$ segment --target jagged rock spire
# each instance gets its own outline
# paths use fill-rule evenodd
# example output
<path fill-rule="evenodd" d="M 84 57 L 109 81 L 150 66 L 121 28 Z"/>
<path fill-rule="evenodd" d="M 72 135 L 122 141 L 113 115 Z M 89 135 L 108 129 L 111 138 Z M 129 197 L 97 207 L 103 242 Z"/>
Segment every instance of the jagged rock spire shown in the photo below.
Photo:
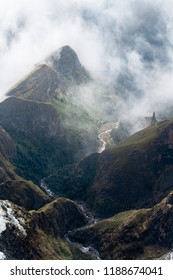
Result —
<path fill-rule="evenodd" d="M 156 115 L 154 111 L 153 114 L 151 118 L 151 125 L 155 125 L 157 122 Z"/>

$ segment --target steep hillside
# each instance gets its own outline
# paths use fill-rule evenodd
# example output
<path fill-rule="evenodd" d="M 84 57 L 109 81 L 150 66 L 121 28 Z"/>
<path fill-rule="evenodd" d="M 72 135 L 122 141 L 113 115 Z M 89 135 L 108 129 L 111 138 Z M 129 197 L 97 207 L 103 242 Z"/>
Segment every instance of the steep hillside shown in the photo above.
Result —
<path fill-rule="evenodd" d="M 17 259 L 99 259 L 99 253 L 102 259 L 129 259 L 159 258 L 171 249 L 173 234 L 172 224 L 173 210 L 172 202 L 173 192 L 173 121 L 155 122 L 150 126 L 121 141 L 124 137 L 129 135 L 128 123 L 119 125 L 112 133 L 113 140 L 118 145 L 112 145 L 111 130 L 119 118 L 119 111 L 122 105 L 120 97 L 115 96 L 115 91 L 108 86 L 103 86 L 101 82 L 95 81 L 81 64 L 76 53 L 69 46 L 65 46 L 48 56 L 42 64 L 36 66 L 34 70 L 8 92 L 9 97 L 0 104 L 0 238 L 0 258 Z M 105 138 L 109 139 L 109 148 L 98 154 L 99 146 L 101 141 L 106 147 Z M 44 192 L 44 186 L 53 193 L 49 198 Z M 90 245 L 94 253 L 85 254 Z M 103 124 L 107 132 L 101 131 Z M 82 250 L 82 244 L 88 247 Z M 111 129 L 106 128 L 111 123 Z"/>
<path fill-rule="evenodd" d="M 96 173 L 89 186 L 86 191 L 87 195 L 85 196 L 88 201 L 97 212 L 104 215 L 107 214 L 111 214 L 130 209 L 152 206 L 165 196 L 173 188 L 172 183 L 172 168 L 173 158 L 172 139 L 173 123 L 169 121 L 165 121 L 156 126 L 152 126 L 139 132 L 128 138 L 117 146 L 109 149 L 102 153 L 99 157 L 96 164 Z M 81 175 L 87 173 L 87 170 L 84 171 L 80 169 L 80 163 L 78 169 Z"/>
<path fill-rule="evenodd" d="M 8 132 L 15 143 L 16 147 L 16 153 L 13 157 L 12 161 L 17 168 L 19 174 L 29 180 L 33 180 L 37 183 L 44 177 L 49 175 L 54 172 L 58 167 L 62 167 L 63 165 L 76 162 L 79 159 L 84 157 L 88 151 L 92 152 L 97 147 L 97 141 L 96 132 L 94 128 L 90 135 L 85 130 L 80 133 L 66 127 L 58 111 L 51 104 L 32 101 L 14 97 L 10 97 L 0 104 L 0 123 L 7 132 Z"/>
<path fill-rule="evenodd" d="M 28 210 L 38 209 L 49 202 L 50 202 L 50 200 L 48 196 L 38 187 L 31 182 L 29 181 L 25 181 L 21 179 L 21 180 L 7 180 L 0 184 L 0 199 L 3 200 L 8 200 L 12 202 L 17 205 L 21 206 Z"/>
<path fill-rule="evenodd" d="M 80 95 L 82 91 L 81 87 L 89 85 L 91 81 L 88 73 L 81 64 L 76 53 L 68 46 L 65 46 L 53 53 L 45 59 L 44 63 L 37 66 L 29 75 L 25 77 L 8 92 L 8 96 L 12 96 L 0 104 L 0 123 L 3 127 L 17 143 L 17 157 L 15 157 L 14 163 L 17 167 L 20 175 L 37 183 L 42 178 L 54 172 L 58 168 L 70 163 L 75 163 L 89 154 L 97 150 L 99 143 L 97 138 L 99 124 L 105 120 L 101 115 L 99 110 L 94 106 L 89 106 Z"/>
<path fill-rule="evenodd" d="M 16 173 L 15 167 L 11 164 L 11 161 L 16 157 L 17 153 L 16 144 L 15 142 L 5 130 L 0 126 L 0 184 L 7 180 L 17 180 L 20 178 Z"/>
<path fill-rule="evenodd" d="M 7 95 L 12 96 L 16 96 L 21 97 L 32 100 L 44 102 L 57 97 L 61 94 L 66 94 L 69 88 L 73 85 L 89 82 L 89 75 L 85 68 L 81 64 L 75 51 L 68 46 L 64 46 L 56 51 L 46 58 L 43 64 L 37 65 L 34 70 L 25 77 L 10 89 Z"/>
<path fill-rule="evenodd" d="M 60 199 L 48 205 L 44 208 L 37 212 L 30 212 L 30 213 L 8 201 L 0 201 L 0 220 L 1 224 L 0 233 L 0 247 L 1 257 L 8 259 L 86 259 L 88 256 L 83 253 L 76 247 L 67 243 L 63 237 L 65 233 L 68 229 L 73 229 L 77 226 L 85 225 L 85 220 L 80 211 L 74 203 L 64 199 Z"/>
<path fill-rule="evenodd" d="M 34 70 L 27 76 L 22 79 L 23 80 L 17 83 L 7 94 L 10 96 L 22 97 L 24 98 L 42 102 L 44 102 L 51 99 L 51 98 L 55 98 L 57 95 L 66 91 L 68 87 L 66 79 L 59 73 L 58 73 L 53 69 L 44 64 L 38 66 L 36 66 Z"/>
<path fill-rule="evenodd" d="M 172 249 L 173 231 L 173 192 L 172 192 L 158 204 L 152 208 L 135 210 L 120 213 L 108 219 L 103 220 L 94 225 L 89 226 L 70 233 L 70 238 L 75 241 L 84 244 L 84 246 L 94 246 L 99 252 L 102 259 L 156 259 L 160 257 L 171 249 Z"/>
<path fill-rule="evenodd" d="M 67 196 L 70 193 L 73 197 L 84 200 L 97 214 L 104 217 L 112 215 L 119 212 L 131 209 L 138 209 L 142 207 L 150 207 L 159 202 L 166 194 L 173 189 L 172 180 L 173 169 L 172 165 L 173 161 L 172 137 L 173 125 L 173 121 L 167 121 L 156 124 L 156 126 L 151 126 L 135 134 L 123 141 L 118 146 L 113 146 L 100 154 L 94 154 L 82 160 L 74 170 L 73 175 L 73 182 L 68 183 L 68 180 L 63 180 L 63 176 L 67 178 L 68 174 L 62 176 L 57 178 L 57 182 L 61 182 L 61 186 Z M 51 188 L 51 179 L 53 179 L 54 190 L 56 193 L 56 176 L 47 181 Z M 57 195 L 59 190 L 58 186 Z"/>
<path fill-rule="evenodd" d="M 2 125 L 6 130 L 11 132 L 20 133 L 30 139 L 37 139 L 41 137 L 46 139 L 46 138 L 50 139 L 52 137 L 56 136 L 61 133 L 60 128 L 60 119 L 56 111 L 51 104 L 47 103 L 36 102 L 30 101 L 26 101 L 25 99 L 13 97 L 11 97 L 0 103 L 0 121 Z"/>

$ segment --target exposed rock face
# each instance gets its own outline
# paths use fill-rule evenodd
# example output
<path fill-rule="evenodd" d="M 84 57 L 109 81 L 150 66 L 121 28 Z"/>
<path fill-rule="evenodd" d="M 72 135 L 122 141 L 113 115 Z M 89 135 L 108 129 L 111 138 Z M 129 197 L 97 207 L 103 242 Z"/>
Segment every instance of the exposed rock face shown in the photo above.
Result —
<path fill-rule="evenodd" d="M 51 67 L 57 71 L 57 72 L 62 74 L 67 79 L 77 83 L 85 82 L 89 80 L 89 75 L 85 68 L 81 65 L 77 55 L 72 48 L 68 46 L 65 46 L 51 54 L 46 60 L 46 63 Z"/>
<path fill-rule="evenodd" d="M 67 229 L 73 229 L 78 225 L 83 225 L 85 220 L 77 206 L 72 202 L 61 199 L 56 201 L 51 205 L 46 208 L 39 211 L 30 213 L 8 201 L 0 201 L 0 256 L 7 259 L 65 259 L 86 258 L 85 254 L 82 254 L 75 246 L 69 245 L 59 236 L 63 236 Z M 72 219 L 72 212 L 69 211 L 74 211 L 74 219 Z M 66 202 L 68 210 L 66 210 Z"/>
<path fill-rule="evenodd" d="M 152 208 L 147 209 L 133 210 L 120 213 L 109 219 L 103 220 L 94 225 L 75 231 L 70 234 L 74 240 L 81 243 L 85 246 L 94 246 L 99 252 L 102 259 L 154 259 L 159 258 L 173 246 L 173 206 L 170 202 L 172 201 L 173 193 L 171 192 L 163 201 Z"/>
<path fill-rule="evenodd" d="M 28 217 L 28 214 L 22 209 L 14 205 L 10 202 L 6 200 L 4 201 L 0 201 L 0 251 L 4 254 L 4 258 L 11 259 L 17 258 L 20 254 L 22 259 L 23 257 L 23 250 L 25 250 L 26 249 L 24 245 L 27 234 L 26 229 L 26 221 Z"/>
<path fill-rule="evenodd" d="M 157 123 L 157 121 L 156 116 L 154 111 L 153 114 L 151 118 L 151 125 L 156 125 Z"/>

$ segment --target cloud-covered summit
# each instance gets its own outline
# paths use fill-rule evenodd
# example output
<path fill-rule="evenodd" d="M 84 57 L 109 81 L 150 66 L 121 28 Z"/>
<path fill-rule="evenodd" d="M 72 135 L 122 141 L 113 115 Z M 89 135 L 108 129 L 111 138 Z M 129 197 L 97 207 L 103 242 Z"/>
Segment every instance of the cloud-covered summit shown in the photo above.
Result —
<path fill-rule="evenodd" d="M 132 102 L 136 114 L 143 109 L 143 114 L 157 110 L 162 104 L 173 103 L 172 93 L 173 83 L 173 50 L 172 46 L 173 40 L 173 12 L 173 3 L 169 0 L 162 1 L 158 0 L 152 2 L 148 0 L 130 0 L 118 1 L 106 0 L 96 1 L 86 0 L 82 1 L 76 0 L 28 0 L 24 1 L 20 0 L 8 0 L 0 4 L 0 70 L 0 96 L 2 100 L 6 91 L 23 76 L 32 69 L 35 64 L 43 60 L 53 51 L 65 45 L 69 45 L 75 50 L 79 57 L 81 62 L 94 76 L 108 84 L 112 84 L 117 94 L 125 96 L 142 96 L 141 104 Z"/>

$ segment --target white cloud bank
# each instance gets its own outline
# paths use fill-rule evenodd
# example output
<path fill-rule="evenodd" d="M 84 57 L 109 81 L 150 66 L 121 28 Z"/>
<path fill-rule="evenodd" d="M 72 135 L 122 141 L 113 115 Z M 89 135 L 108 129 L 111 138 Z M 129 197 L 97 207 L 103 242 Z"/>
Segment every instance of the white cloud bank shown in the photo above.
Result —
<path fill-rule="evenodd" d="M 7 0 L 5 1 L 0 1 L 0 99 L 3 99 L 7 90 L 16 82 L 31 70 L 35 64 L 42 60 L 52 51 L 65 45 L 70 45 L 77 53 L 82 63 L 95 75 L 114 85 L 119 94 L 143 95 L 144 97 L 141 103 L 134 107 L 136 114 L 142 110 L 146 113 L 157 110 L 162 103 L 166 106 L 168 102 L 173 104 L 173 2 L 169 0 L 162 1 L 156 0 L 152 2 L 148 0 L 125 0 L 121 1 L 105 0 L 36 0 Z"/>

